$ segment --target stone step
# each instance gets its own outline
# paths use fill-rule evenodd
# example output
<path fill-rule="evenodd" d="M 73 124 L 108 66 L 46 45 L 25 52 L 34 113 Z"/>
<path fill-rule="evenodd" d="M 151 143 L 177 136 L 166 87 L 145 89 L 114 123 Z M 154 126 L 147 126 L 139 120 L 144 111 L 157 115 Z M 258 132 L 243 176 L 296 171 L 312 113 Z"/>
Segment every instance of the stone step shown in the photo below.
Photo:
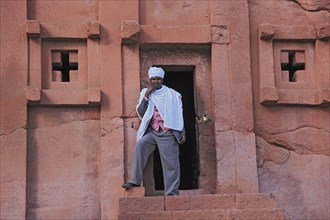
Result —
<path fill-rule="evenodd" d="M 194 210 L 172 211 L 148 211 L 132 212 L 128 212 L 120 213 L 119 220 L 146 220 L 148 219 L 153 220 L 157 219 L 158 220 L 164 219 L 165 220 L 180 220 L 187 219 L 192 220 L 197 219 L 202 220 L 200 219 L 232 220 L 268 220 L 284 220 L 284 213 L 282 209 L 270 208 L 262 208 L 260 209 L 222 209 Z"/>
<path fill-rule="evenodd" d="M 119 203 L 120 213 L 148 211 L 173 211 L 196 210 L 228 209 L 239 209 L 276 208 L 277 206 L 275 198 L 272 194 L 267 194 L 259 193 L 257 194 L 216 194 L 194 195 L 166 196 L 140 197 L 132 197 L 120 198 Z"/>

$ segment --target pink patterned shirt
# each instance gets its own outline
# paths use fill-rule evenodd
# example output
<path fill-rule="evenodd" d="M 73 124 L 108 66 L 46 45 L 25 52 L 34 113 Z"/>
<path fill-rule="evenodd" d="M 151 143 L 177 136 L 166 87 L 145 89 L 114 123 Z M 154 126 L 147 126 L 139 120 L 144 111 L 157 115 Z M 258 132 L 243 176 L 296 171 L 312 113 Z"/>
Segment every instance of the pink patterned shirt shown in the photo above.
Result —
<path fill-rule="evenodd" d="M 155 106 L 154 110 L 153 117 L 152 117 L 150 125 L 154 131 L 159 132 L 160 129 L 164 131 L 165 132 L 171 129 L 164 127 L 164 122 L 159 113 L 158 109 Z"/>

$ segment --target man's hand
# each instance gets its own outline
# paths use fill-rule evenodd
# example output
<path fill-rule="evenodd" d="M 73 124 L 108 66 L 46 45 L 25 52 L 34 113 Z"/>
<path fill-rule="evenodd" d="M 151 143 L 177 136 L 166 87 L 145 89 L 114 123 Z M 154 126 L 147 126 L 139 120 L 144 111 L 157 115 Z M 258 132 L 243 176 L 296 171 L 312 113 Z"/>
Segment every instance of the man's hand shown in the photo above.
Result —
<path fill-rule="evenodd" d="M 183 130 L 180 134 L 180 140 L 178 142 L 179 144 L 183 144 L 186 140 L 186 135 L 184 131 Z"/>
<path fill-rule="evenodd" d="M 156 90 L 156 86 L 152 84 L 152 85 L 149 86 L 145 94 L 145 97 L 148 98 L 149 98 L 150 94 L 154 91 Z"/>

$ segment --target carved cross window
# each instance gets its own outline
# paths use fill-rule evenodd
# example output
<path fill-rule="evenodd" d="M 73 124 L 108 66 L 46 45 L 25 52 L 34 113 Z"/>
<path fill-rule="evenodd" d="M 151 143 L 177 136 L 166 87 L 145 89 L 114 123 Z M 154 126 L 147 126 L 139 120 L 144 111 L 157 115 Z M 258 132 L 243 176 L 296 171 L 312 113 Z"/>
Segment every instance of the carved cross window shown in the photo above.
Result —
<path fill-rule="evenodd" d="M 260 38 L 259 43 L 259 87 L 260 103 L 267 105 L 279 104 L 318 105 L 323 105 L 327 106 L 330 102 L 329 89 L 329 34 L 323 31 L 329 29 L 329 24 L 313 26 L 314 25 L 277 25 L 263 24 L 259 26 L 258 33 Z"/>
<path fill-rule="evenodd" d="M 64 50 L 60 51 L 52 51 L 52 61 L 53 81 L 68 82 L 77 81 L 71 77 L 76 71 L 74 70 L 78 70 L 78 62 L 77 58 L 78 52 L 77 50 Z"/>
<path fill-rule="evenodd" d="M 297 82 L 296 72 L 300 70 L 305 70 L 305 55 L 304 51 L 281 51 L 281 70 L 286 71 L 288 71 L 289 75 L 289 82 Z"/>

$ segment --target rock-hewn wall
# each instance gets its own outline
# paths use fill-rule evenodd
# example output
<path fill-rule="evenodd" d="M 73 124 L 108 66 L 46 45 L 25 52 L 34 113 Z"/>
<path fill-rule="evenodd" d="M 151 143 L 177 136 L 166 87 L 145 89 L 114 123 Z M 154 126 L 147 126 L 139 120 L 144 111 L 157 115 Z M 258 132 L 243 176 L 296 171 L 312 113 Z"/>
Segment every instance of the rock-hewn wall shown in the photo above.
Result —
<path fill-rule="evenodd" d="M 45 219 L 50 217 L 54 218 L 77 219 L 97 219 L 101 216 L 99 210 L 100 202 L 98 185 L 99 173 L 98 165 L 100 148 L 100 117 L 98 108 L 49 108 L 29 107 L 28 132 L 28 153 L 27 176 L 27 219 Z"/>
<path fill-rule="evenodd" d="M 329 219 L 329 122 L 328 88 L 320 87 L 323 82 L 329 82 L 329 53 L 321 54 L 314 50 L 329 51 L 329 0 L 291 0 L 157 1 L 142 0 L 138 1 L 57 1 L 47 0 L 41 1 L 13 0 L 0 2 L 1 60 L 0 66 L 1 142 L 0 166 L 1 219 L 47 218 L 114 219 L 118 216 L 119 198 L 126 194 L 120 185 L 128 178 L 131 155 L 139 122 L 134 111 L 141 83 L 146 84 L 146 62 L 151 60 L 166 65 L 188 65 L 200 67 L 195 78 L 200 102 L 201 113 L 207 112 L 211 120 L 208 124 L 199 126 L 203 151 L 201 151 L 202 183 L 211 191 L 224 188 L 218 192 L 257 192 L 259 183 L 259 191 L 273 193 L 288 219 Z M 313 72 L 314 81 L 311 87 L 294 90 L 293 96 L 285 101 L 293 103 L 278 104 L 276 94 L 271 97 L 274 105 L 260 102 L 260 83 L 272 77 L 260 69 L 260 60 L 271 63 L 278 58 L 267 57 L 260 49 L 261 42 L 268 45 L 262 49 L 274 50 L 271 40 L 274 35 L 282 50 L 286 46 L 300 46 L 307 42 L 308 56 L 299 57 L 305 61 L 314 54 L 326 65 L 316 66 Z M 45 105 L 33 99 L 38 97 L 35 92 L 42 89 L 32 90 L 30 95 L 26 89 L 32 79 L 40 85 L 43 79 L 41 65 L 44 72 L 49 71 L 49 55 L 40 54 L 55 45 L 55 50 L 72 50 L 84 53 L 85 79 L 84 86 L 93 86 L 83 91 L 92 103 L 81 103 L 71 96 L 70 103 L 65 95 L 58 95 L 56 100 Z M 184 59 L 175 57 L 198 44 L 208 47 L 206 52 L 207 61 L 194 61 L 191 56 L 183 55 Z M 166 49 L 158 53 L 160 43 L 163 49 L 182 45 L 183 50 L 175 50 L 165 57 Z M 127 36 L 120 31 L 124 20 L 130 28 Z M 262 24 L 267 24 L 265 32 L 261 41 L 258 31 Z M 283 30 L 288 32 L 287 38 L 278 40 L 275 26 L 283 37 Z M 304 90 L 311 90 L 317 95 L 304 99 Z M 320 93 L 323 105 L 317 104 Z M 72 95 L 74 89 L 62 94 Z M 323 25 L 321 34 L 317 26 Z M 300 38 L 300 34 L 308 36 Z"/>
<path fill-rule="evenodd" d="M 296 2 L 304 9 L 310 11 L 328 10 L 329 12 L 330 8 L 330 4 L 329 1 L 325 0 L 292 0 L 292 1 Z"/>
<path fill-rule="evenodd" d="M 329 107 L 298 105 L 261 105 L 259 101 L 259 88 L 260 72 L 258 60 L 262 52 L 258 53 L 258 25 L 265 24 L 289 26 L 329 24 L 329 2 L 320 0 L 310 1 L 270 1 L 250 0 L 252 70 L 254 105 L 255 132 L 257 137 L 257 146 L 259 185 L 261 192 L 272 192 L 276 196 L 279 206 L 285 208 L 286 217 L 290 219 L 326 219 L 330 217 L 329 208 L 329 158 L 330 154 L 329 137 Z"/>

